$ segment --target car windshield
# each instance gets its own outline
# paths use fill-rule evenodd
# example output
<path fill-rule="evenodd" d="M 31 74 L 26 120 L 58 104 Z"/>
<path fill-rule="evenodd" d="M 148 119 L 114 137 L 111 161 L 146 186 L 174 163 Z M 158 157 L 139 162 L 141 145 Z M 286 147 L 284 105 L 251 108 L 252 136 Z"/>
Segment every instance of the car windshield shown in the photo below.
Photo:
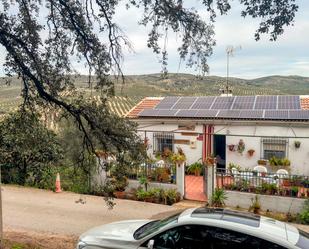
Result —
<path fill-rule="evenodd" d="M 133 237 L 137 240 L 141 239 L 154 232 L 167 225 L 168 224 L 175 222 L 177 222 L 180 213 L 178 213 L 176 214 L 164 219 L 152 221 L 142 226 L 135 231 Z"/>
<path fill-rule="evenodd" d="M 299 239 L 296 244 L 296 246 L 298 246 L 300 248 L 305 249 L 309 248 L 309 234 L 301 230 L 299 230 Z"/>

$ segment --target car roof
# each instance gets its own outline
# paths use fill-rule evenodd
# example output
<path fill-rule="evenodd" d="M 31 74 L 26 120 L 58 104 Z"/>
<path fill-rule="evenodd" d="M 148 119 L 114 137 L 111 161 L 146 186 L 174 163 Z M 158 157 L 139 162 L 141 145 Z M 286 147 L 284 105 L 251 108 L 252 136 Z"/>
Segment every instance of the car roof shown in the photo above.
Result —
<path fill-rule="evenodd" d="M 218 208 L 192 208 L 186 210 L 179 216 L 178 221 L 180 223 L 188 223 L 193 222 L 198 224 L 221 227 L 223 228 L 230 229 L 241 232 L 264 238 L 270 238 L 281 241 L 283 240 L 288 243 L 296 244 L 299 238 L 299 234 L 298 230 L 294 227 L 286 223 L 282 222 L 266 217 L 257 215 L 247 212 L 236 211 L 228 209 Z"/>

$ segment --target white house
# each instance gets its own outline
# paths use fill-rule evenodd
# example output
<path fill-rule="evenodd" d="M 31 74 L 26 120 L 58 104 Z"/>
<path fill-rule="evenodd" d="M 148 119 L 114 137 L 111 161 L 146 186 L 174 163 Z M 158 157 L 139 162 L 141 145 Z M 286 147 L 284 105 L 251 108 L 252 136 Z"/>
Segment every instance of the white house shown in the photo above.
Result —
<path fill-rule="evenodd" d="M 148 145 L 148 152 L 151 156 L 161 151 L 166 147 L 174 151 L 178 146 L 182 148 L 186 155 L 188 164 L 205 158 L 209 155 L 216 155 L 219 168 L 224 168 L 230 163 L 238 164 L 243 168 L 253 168 L 259 159 L 269 159 L 274 156 L 278 158 L 288 158 L 291 163 L 290 169 L 293 174 L 309 175 L 309 96 L 234 96 L 174 97 L 146 97 L 128 113 L 127 117 L 138 123 L 138 132 Z M 248 150 L 254 150 L 253 156 L 249 154 Z"/>

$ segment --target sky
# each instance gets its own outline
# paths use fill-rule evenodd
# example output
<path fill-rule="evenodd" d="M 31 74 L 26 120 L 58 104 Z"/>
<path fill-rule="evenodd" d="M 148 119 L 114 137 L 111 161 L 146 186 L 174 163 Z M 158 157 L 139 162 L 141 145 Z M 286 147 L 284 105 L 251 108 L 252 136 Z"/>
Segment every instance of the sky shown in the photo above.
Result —
<path fill-rule="evenodd" d="M 299 10 L 296 15 L 294 26 L 287 27 L 284 34 L 280 36 L 277 41 L 273 42 L 269 41 L 268 37 L 263 37 L 260 41 L 256 42 L 254 38 L 254 33 L 258 26 L 260 20 L 249 17 L 245 19 L 240 16 L 241 9 L 238 1 L 231 1 L 233 4 L 232 9 L 227 16 L 218 16 L 215 26 L 215 39 L 217 44 L 214 49 L 214 53 L 209 59 L 208 63 L 210 68 L 209 75 L 226 76 L 226 53 L 225 51 L 227 46 L 241 46 L 241 50 L 236 51 L 233 57 L 230 58 L 230 76 L 249 79 L 273 75 L 297 75 L 309 77 L 309 15 L 309 0 L 296 0 L 299 6 Z M 154 54 L 151 49 L 147 47 L 147 32 L 149 28 L 136 24 L 142 15 L 141 9 L 131 8 L 128 10 L 123 6 L 119 6 L 114 19 L 120 26 L 131 42 L 133 46 L 134 52 L 124 51 L 123 72 L 128 75 L 158 73 L 161 71 L 160 56 Z M 192 69 L 186 67 L 185 63 L 178 64 L 180 61 L 177 52 L 177 48 L 180 44 L 175 34 L 169 33 L 167 48 L 168 54 L 168 71 L 175 73 L 189 73 L 196 74 L 197 72 Z M 184 2 L 193 6 L 199 11 L 200 15 L 206 19 L 207 13 L 204 6 L 200 4 L 201 0 L 188 0 Z M 5 51 L 0 46 L 0 65 L 4 62 Z M 76 66 L 79 72 L 86 74 L 82 65 Z M 4 74 L 3 67 L 0 66 L 0 76 Z"/>
<path fill-rule="evenodd" d="M 209 75 L 226 76 L 226 47 L 230 45 L 237 47 L 241 45 L 241 50 L 236 51 L 234 55 L 230 60 L 230 76 L 250 79 L 272 75 L 297 75 L 309 77 L 309 0 L 298 0 L 299 10 L 296 15 L 294 26 L 287 27 L 284 34 L 279 37 L 277 41 L 273 42 L 269 41 L 268 37 L 263 37 L 260 41 L 256 42 L 254 38 L 254 32 L 258 27 L 259 21 L 249 17 L 245 19 L 240 16 L 240 5 L 235 0 L 232 10 L 228 15 L 219 17 L 215 24 L 215 38 L 217 43 L 212 56 L 209 60 L 210 71 Z M 146 46 L 147 36 L 147 28 L 136 25 L 136 20 L 141 14 L 138 10 L 132 9 L 128 11 L 124 8 L 119 8 L 115 20 L 122 24 L 122 28 L 126 33 L 133 45 L 134 49 L 134 53 L 125 53 L 125 59 L 123 64 L 124 74 L 139 74 L 158 73 L 161 69 L 158 56 L 153 54 L 151 50 Z M 170 33 L 168 41 L 169 64 L 168 67 L 169 72 L 190 73 L 196 73 L 194 70 L 187 68 L 183 62 L 179 68 L 179 57 L 176 50 L 178 42 L 174 34 Z M 196 6 L 200 13 L 205 16 L 205 11 L 202 5 L 199 5 L 197 0 L 191 0 L 190 4 Z"/>

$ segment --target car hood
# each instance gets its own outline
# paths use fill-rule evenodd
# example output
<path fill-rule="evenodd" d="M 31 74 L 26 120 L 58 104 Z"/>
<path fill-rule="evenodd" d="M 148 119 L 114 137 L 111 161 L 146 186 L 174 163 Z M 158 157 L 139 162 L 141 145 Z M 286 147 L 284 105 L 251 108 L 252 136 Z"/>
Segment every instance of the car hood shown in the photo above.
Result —
<path fill-rule="evenodd" d="M 136 242 L 133 236 L 134 232 L 140 227 L 145 224 L 152 220 L 129 220 L 127 221 L 116 222 L 96 227 L 86 232 L 80 236 L 80 241 L 90 245 L 113 246 L 118 245 L 122 249 L 122 245 L 126 248 L 128 248 L 130 244 L 135 244 Z"/>

